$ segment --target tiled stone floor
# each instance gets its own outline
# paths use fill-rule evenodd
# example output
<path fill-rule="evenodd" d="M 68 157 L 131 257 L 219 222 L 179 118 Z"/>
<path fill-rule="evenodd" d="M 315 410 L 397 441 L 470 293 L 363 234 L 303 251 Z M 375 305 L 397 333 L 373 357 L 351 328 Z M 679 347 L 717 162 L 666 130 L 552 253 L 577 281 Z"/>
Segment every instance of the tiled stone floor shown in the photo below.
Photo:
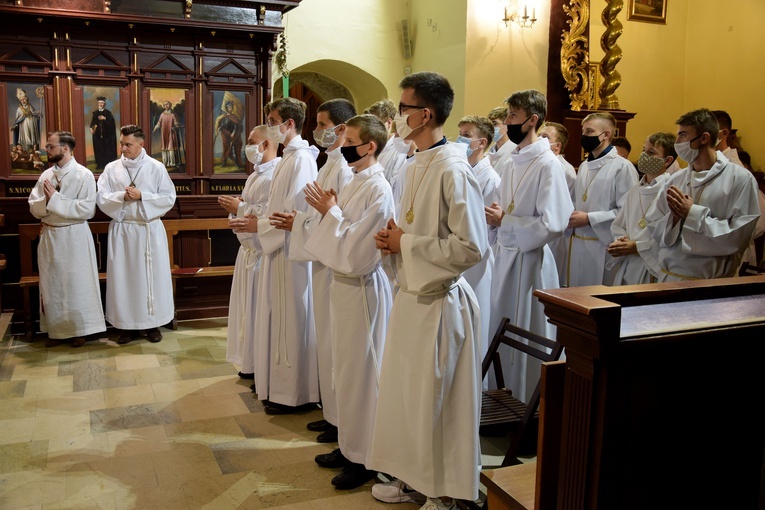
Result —
<path fill-rule="evenodd" d="M 8 314 L 4 314 L 0 329 L 5 356 L 0 367 L 0 510 L 52 509 L 218 510 L 276 508 L 283 510 L 417 509 L 417 504 L 388 505 L 376 502 L 370 494 L 372 482 L 352 491 L 336 491 L 329 481 L 339 470 L 322 469 L 312 460 L 316 454 L 330 452 L 336 445 L 319 444 L 304 425 L 321 417 L 321 410 L 283 416 L 268 416 L 249 388 L 250 382 L 237 378 L 238 368 L 225 361 L 226 319 L 181 322 L 177 331 L 163 330 L 164 339 L 156 345 L 140 339 L 124 347 L 115 343 L 117 334 L 112 331 L 76 350 L 68 345 L 45 349 L 43 335 L 30 343 L 7 333 Z M 505 439 L 483 441 L 485 468 L 500 463 Z"/>

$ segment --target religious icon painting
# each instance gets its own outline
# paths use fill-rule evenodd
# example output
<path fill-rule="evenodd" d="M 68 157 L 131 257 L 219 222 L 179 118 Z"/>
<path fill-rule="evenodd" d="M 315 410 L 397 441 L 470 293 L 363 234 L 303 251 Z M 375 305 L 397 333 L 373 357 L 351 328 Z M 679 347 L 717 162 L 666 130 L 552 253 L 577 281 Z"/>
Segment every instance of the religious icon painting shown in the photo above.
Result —
<path fill-rule="evenodd" d="M 245 92 L 219 91 L 213 91 L 213 155 L 214 161 L 213 170 L 214 174 L 242 173 L 246 172 L 246 159 L 244 153 L 246 138 L 245 127 L 246 123 L 245 108 Z"/>
<path fill-rule="evenodd" d="M 628 20 L 638 21 L 662 24 L 666 24 L 667 4 L 668 0 L 630 0 L 629 5 Z"/>
<path fill-rule="evenodd" d="M 151 88 L 149 106 L 151 124 L 151 156 L 162 162 L 170 173 L 185 173 L 186 161 L 186 89 Z"/>
<path fill-rule="evenodd" d="M 40 84 L 26 83 L 7 83 L 8 125 L 10 129 L 10 138 L 11 174 L 39 174 L 47 168 L 47 152 L 45 151 L 46 135 L 44 86 Z"/>
<path fill-rule="evenodd" d="M 101 173 L 107 164 L 119 158 L 119 147 L 118 143 L 120 122 L 119 87 L 91 86 L 83 86 L 84 114 L 85 123 L 83 137 L 86 156 L 85 166 L 97 173 Z"/>

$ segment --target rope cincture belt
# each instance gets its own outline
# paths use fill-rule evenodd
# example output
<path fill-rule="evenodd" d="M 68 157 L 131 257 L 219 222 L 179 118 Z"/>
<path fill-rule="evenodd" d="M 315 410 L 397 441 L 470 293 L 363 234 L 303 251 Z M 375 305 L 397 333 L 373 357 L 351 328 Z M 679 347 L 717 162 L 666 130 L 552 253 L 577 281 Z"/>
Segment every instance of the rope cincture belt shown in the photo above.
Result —
<path fill-rule="evenodd" d="M 673 272 L 663 268 L 662 267 L 661 272 L 664 274 L 678 278 L 682 280 L 701 280 L 702 278 L 690 276 L 683 275 L 676 273 Z"/>
<path fill-rule="evenodd" d="M 131 220 L 122 220 L 122 223 L 136 224 L 145 226 L 147 240 L 146 238 L 145 260 L 146 266 L 147 288 L 148 293 L 147 298 L 148 315 L 151 316 L 155 315 L 155 305 L 153 282 L 153 269 L 151 247 L 151 222 L 160 221 L 156 219 L 151 221 Z"/>

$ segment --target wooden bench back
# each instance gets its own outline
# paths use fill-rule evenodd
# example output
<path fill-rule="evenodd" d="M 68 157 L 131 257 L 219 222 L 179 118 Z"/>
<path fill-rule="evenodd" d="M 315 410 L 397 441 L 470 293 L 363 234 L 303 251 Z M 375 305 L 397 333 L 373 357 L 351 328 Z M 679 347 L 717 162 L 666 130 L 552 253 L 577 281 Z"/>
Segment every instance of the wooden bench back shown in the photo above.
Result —
<path fill-rule="evenodd" d="M 162 220 L 166 231 L 169 254 L 169 259 L 171 263 L 171 268 L 173 268 L 174 262 L 174 244 L 173 239 L 179 232 L 188 231 L 230 230 L 228 218 L 186 218 L 188 219 L 166 220 Z"/>
<path fill-rule="evenodd" d="M 39 237 L 41 230 L 41 223 L 36 223 L 32 224 L 19 224 L 19 243 L 21 277 L 34 276 L 38 276 L 38 272 L 34 271 L 32 245 L 33 241 Z M 93 235 L 104 234 L 108 233 L 109 222 L 105 221 L 87 222 Z"/>

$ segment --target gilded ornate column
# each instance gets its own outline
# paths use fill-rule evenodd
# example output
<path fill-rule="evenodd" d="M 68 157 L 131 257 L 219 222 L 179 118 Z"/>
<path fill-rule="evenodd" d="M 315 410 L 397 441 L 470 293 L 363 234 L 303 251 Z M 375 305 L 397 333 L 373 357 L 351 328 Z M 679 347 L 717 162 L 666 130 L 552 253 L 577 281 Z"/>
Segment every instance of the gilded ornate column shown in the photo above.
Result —
<path fill-rule="evenodd" d="M 616 43 L 617 39 L 621 36 L 623 27 L 617 17 L 618 13 L 623 9 L 623 0 L 609 0 L 602 14 L 602 19 L 607 29 L 601 38 L 601 46 L 605 53 L 600 65 L 603 82 L 599 90 L 600 104 L 598 109 L 609 110 L 619 110 L 619 103 L 615 93 L 621 82 L 621 76 L 615 68 L 622 57 L 622 50 Z"/>
<path fill-rule="evenodd" d="M 571 18 L 567 21 L 570 29 L 562 34 L 561 61 L 561 71 L 566 82 L 565 88 L 570 92 L 571 109 L 577 111 L 587 104 L 588 91 L 590 86 L 588 69 L 589 65 L 588 36 L 589 8 L 589 0 L 570 0 L 569 5 L 563 5 L 563 11 Z"/>

